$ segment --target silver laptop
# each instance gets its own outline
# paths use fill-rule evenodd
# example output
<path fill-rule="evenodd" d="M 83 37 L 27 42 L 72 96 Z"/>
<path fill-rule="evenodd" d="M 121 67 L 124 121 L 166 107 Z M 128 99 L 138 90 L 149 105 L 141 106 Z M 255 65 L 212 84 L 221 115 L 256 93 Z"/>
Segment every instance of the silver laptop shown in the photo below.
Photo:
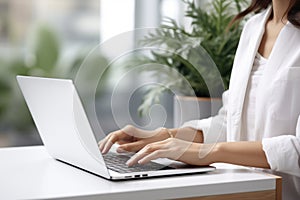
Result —
<path fill-rule="evenodd" d="M 161 163 L 154 162 L 144 165 L 139 165 L 131 167 L 127 167 L 126 162 L 129 158 L 128 155 L 118 154 L 113 152 L 103 155 L 101 153 L 80 99 L 72 80 L 44 78 L 24 76 L 17 76 L 17 80 L 34 121 L 45 147 L 50 155 L 54 158 L 58 160 L 111 180 L 117 180 L 141 178 L 170 175 L 197 173 L 212 171 L 216 168 L 212 167 L 195 167 L 184 165 L 174 163 L 167 167 Z"/>

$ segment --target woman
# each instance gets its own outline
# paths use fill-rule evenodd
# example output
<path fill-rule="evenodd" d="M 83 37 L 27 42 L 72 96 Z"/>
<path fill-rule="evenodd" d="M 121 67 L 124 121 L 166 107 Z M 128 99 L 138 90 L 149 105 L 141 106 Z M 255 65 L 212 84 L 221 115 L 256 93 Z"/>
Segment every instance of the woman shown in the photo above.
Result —
<path fill-rule="evenodd" d="M 255 11 L 263 11 L 251 18 L 246 24 L 243 30 L 234 63 L 229 90 L 223 94 L 223 107 L 217 116 L 208 119 L 191 121 L 186 123 L 178 129 L 169 129 L 162 128 L 152 131 L 144 131 L 128 125 L 123 129 L 109 134 L 106 138 L 99 142 L 99 148 L 105 154 L 115 142 L 119 143 L 118 151 L 139 151 L 127 162 L 129 166 L 139 163 L 144 164 L 156 158 L 165 157 L 195 165 L 207 165 L 216 162 L 222 162 L 255 167 L 268 168 L 300 176 L 300 66 L 300 0 L 252 0 L 250 7 L 235 18 L 237 20 L 249 13 Z"/>

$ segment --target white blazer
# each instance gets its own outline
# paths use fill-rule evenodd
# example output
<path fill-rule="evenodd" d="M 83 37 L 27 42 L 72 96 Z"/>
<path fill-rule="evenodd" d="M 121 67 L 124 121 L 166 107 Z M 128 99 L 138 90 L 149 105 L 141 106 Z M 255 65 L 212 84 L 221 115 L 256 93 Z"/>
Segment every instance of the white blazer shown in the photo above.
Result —
<path fill-rule="evenodd" d="M 253 128 L 253 132 L 262 142 L 264 151 L 271 169 L 281 171 L 300 176 L 300 30 L 288 22 L 281 31 L 271 53 L 257 89 L 255 121 L 257 126 Z M 255 57 L 262 39 L 264 33 L 265 25 L 272 11 L 272 7 L 254 16 L 247 21 L 242 32 L 239 44 L 234 61 L 229 90 L 223 93 L 223 106 L 217 116 L 202 120 L 195 120 L 184 123 L 183 127 L 191 127 L 203 131 L 205 143 L 210 143 L 224 141 L 240 141 L 242 126 L 242 113 L 248 81 Z"/>

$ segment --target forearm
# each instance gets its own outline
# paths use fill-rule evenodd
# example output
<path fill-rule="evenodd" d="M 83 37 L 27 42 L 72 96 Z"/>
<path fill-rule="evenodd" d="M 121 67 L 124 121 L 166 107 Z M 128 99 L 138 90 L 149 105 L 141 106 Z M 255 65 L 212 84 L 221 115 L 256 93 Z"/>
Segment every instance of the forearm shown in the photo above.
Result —
<path fill-rule="evenodd" d="M 186 127 L 182 128 L 172 129 L 169 129 L 170 133 L 174 136 L 174 138 L 182 139 L 182 140 L 194 142 L 199 143 L 203 143 L 204 140 L 202 131 L 200 130 L 196 130 L 192 128 Z"/>
<path fill-rule="evenodd" d="M 267 159 L 262 147 L 262 143 L 260 142 L 223 142 L 225 143 L 220 143 L 216 144 L 214 148 L 212 153 L 207 156 L 211 156 L 212 162 L 221 162 L 240 165 L 247 166 L 263 168 L 270 168 L 269 163 L 268 165 Z"/>

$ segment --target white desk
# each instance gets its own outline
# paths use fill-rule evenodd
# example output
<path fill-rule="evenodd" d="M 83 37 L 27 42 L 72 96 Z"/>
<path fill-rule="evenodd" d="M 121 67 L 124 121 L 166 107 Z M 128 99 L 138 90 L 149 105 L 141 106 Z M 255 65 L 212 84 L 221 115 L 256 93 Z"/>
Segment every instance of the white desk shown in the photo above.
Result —
<path fill-rule="evenodd" d="M 245 168 L 232 165 L 220 164 L 216 164 L 217 170 L 204 174 L 178 176 L 159 178 L 145 179 L 116 182 L 109 181 L 94 175 L 55 160 L 50 157 L 43 146 L 30 147 L 6 148 L 0 149 L 0 199 L 46 199 L 50 198 L 97 199 L 163 199 L 186 198 L 205 197 L 200 199 L 239 199 L 248 195 L 256 195 L 251 198 L 261 197 L 261 199 L 280 199 L 280 178 Z"/>

